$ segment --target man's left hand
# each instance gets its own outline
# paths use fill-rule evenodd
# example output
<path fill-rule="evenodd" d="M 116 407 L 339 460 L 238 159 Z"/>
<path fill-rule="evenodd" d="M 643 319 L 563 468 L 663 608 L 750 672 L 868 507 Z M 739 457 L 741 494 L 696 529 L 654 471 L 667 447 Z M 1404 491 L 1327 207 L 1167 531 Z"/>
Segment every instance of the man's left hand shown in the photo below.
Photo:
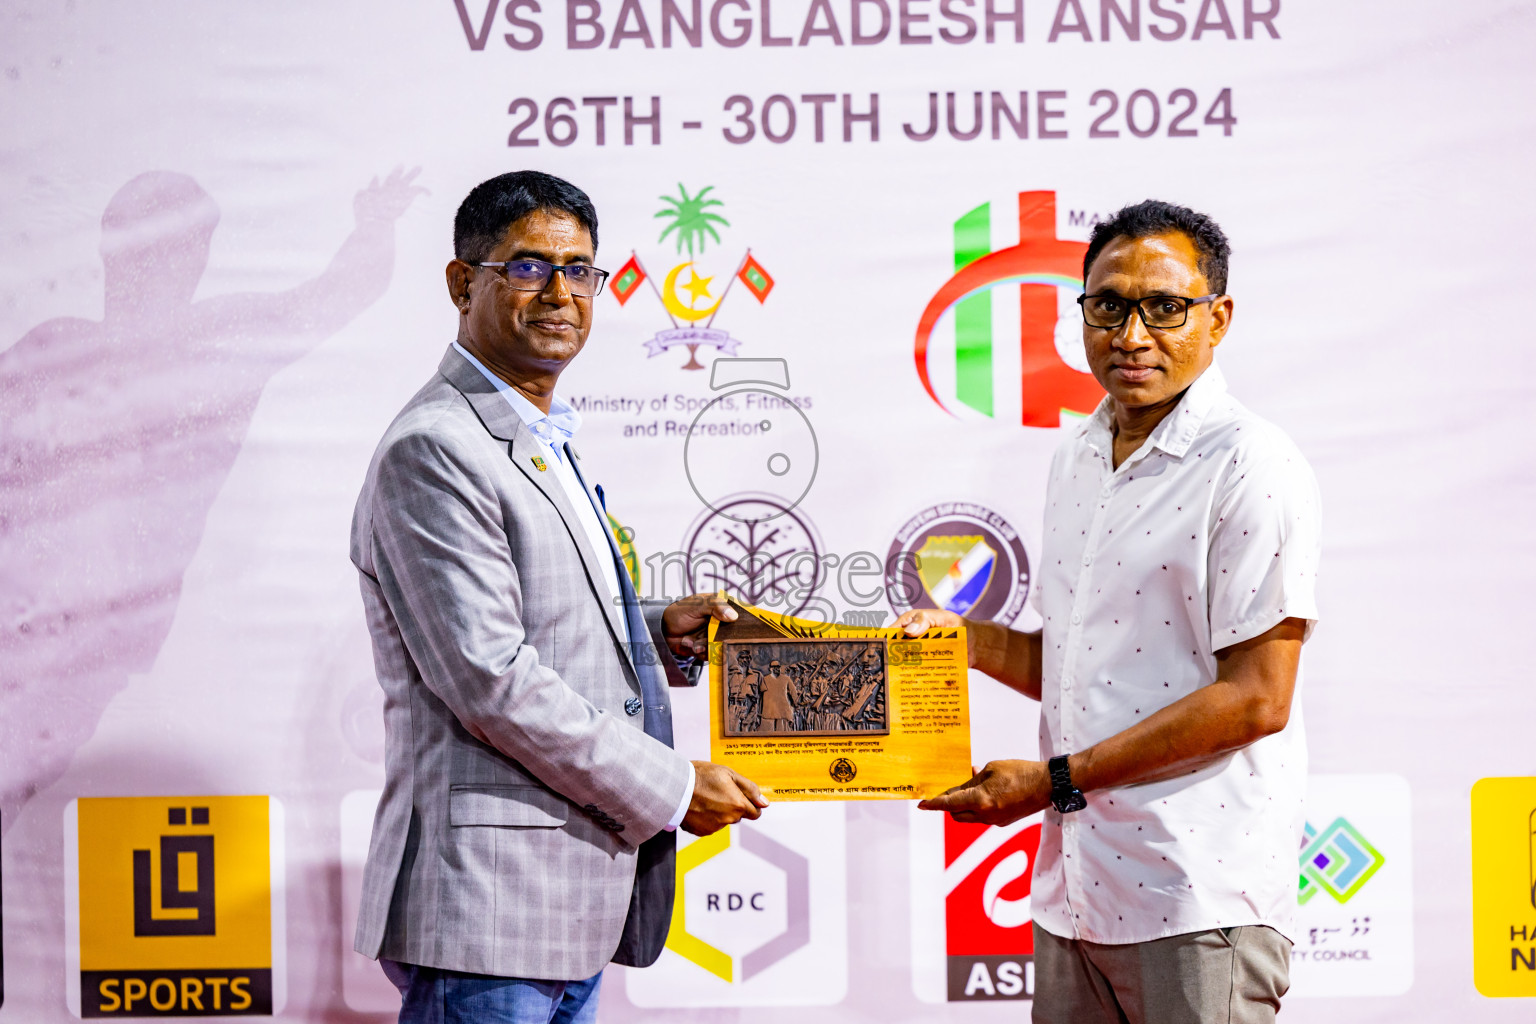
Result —
<path fill-rule="evenodd" d="M 671 651 L 676 657 L 696 657 L 708 655 L 707 625 L 711 618 L 724 622 L 735 621 L 737 613 L 724 596 L 702 593 L 680 599 L 667 607 L 663 613 L 663 631 Z"/>
<path fill-rule="evenodd" d="M 958 822 L 1006 825 L 1040 811 L 1050 804 L 1051 783 L 1045 762 L 1022 760 L 991 761 L 969 781 L 919 803 L 919 809 L 946 811 Z"/>

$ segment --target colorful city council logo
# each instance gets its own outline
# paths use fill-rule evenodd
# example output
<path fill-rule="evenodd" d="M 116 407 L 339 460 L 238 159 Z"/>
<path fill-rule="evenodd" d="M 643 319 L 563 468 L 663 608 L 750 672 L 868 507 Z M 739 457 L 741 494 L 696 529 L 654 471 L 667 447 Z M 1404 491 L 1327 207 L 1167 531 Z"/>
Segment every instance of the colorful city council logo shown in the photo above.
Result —
<path fill-rule="evenodd" d="M 920 317 L 914 344 L 917 373 L 930 399 L 953 415 L 995 417 L 1006 389 L 1019 388 L 1021 425 L 1048 428 L 1060 427 L 1063 419 L 1090 413 L 1104 394 L 1089 372 L 1082 351 L 1082 326 L 1075 300 L 1082 288 L 1081 267 L 1087 244 L 1057 239 L 1055 192 L 1039 191 L 1018 194 L 1018 245 L 993 251 L 991 203 L 981 204 L 954 223 L 955 274 L 935 293 Z M 995 318 L 1013 316 L 1014 308 L 1006 292 L 993 293 L 1016 285 L 1019 344 L 1017 364 L 994 345 Z M 953 341 L 938 325 L 952 311 Z M 1005 379 L 1003 369 L 1017 367 L 1018 380 Z"/>
<path fill-rule="evenodd" d="M 1306 823 L 1300 858 L 1299 904 L 1305 905 L 1321 891 L 1326 892 L 1339 903 L 1345 903 L 1355 895 L 1385 863 L 1385 857 L 1345 818 L 1339 817 L 1320 833 L 1310 823 Z"/>
<path fill-rule="evenodd" d="M 677 879 L 672 926 L 665 946 L 690 962 L 731 984 L 747 981 L 811 942 L 810 863 L 806 857 L 752 827 L 743 825 L 722 830 L 682 847 L 677 853 Z"/>
<path fill-rule="evenodd" d="M 912 517 L 898 532 L 886 557 L 886 596 L 898 614 L 912 608 L 934 608 L 948 610 L 964 616 L 1007 624 L 1015 620 L 1024 608 L 1031 580 L 1028 556 L 1016 530 L 1000 515 L 979 504 L 951 502 L 932 506 Z"/>
<path fill-rule="evenodd" d="M 654 357 L 678 345 L 686 346 L 690 357 L 682 369 L 704 370 L 695 353 L 701 345 L 713 346 L 721 355 L 734 356 L 741 341 L 712 325 L 737 281 L 761 303 L 765 302 L 776 282 L 747 249 L 722 287 L 718 282 L 719 274 L 701 274 L 701 255 L 712 238 L 717 245 L 722 241 L 715 225 L 730 226 L 719 211 L 724 202 L 709 195 L 714 186 L 706 186 L 693 195 L 679 182 L 677 196 L 660 196 L 665 206 L 654 215 L 668 222 L 657 242 L 673 238 L 679 255 L 686 249 L 688 259 L 675 265 L 665 275 L 659 288 L 634 253 L 614 275 L 610 291 L 622 307 L 646 282 L 673 324 L 645 342 L 648 357 Z"/>

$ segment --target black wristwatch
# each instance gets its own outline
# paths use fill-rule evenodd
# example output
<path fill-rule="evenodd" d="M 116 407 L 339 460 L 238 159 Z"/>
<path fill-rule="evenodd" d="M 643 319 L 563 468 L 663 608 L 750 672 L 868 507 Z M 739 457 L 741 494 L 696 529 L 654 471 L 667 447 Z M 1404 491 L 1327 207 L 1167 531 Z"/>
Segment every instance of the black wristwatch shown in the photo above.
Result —
<path fill-rule="evenodd" d="M 1084 809 L 1087 805 L 1085 795 L 1072 783 L 1067 755 L 1049 758 L 1048 767 L 1051 780 L 1051 801 L 1059 813 L 1070 813 Z"/>

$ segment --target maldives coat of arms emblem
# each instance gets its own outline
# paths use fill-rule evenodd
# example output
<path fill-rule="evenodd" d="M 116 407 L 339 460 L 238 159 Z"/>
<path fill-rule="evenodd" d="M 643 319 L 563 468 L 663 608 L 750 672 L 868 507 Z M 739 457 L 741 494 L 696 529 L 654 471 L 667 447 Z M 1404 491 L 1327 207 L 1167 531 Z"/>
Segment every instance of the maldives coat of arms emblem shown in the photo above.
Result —
<path fill-rule="evenodd" d="M 648 357 L 654 357 L 682 344 L 690 355 L 682 369 L 697 370 L 705 368 L 696 355 L 699 346 L 712 345 L 722 356 L 734 356 L 741 341 L 714 325 L 718 313 L 738 281 L 760 303 L 765 303 L 776 282 L 748 248 L 736 263 L 734 272 L 720 285 L 720 272 L 708 273 L 702 257 L 711 239 L 718 247 L 722 241 L 717 227 L 730 227 L 722 213 L 723 201 L 711 195 L 714 186 L 705 186 L 692 196 L 681 182 L 676 196 L 660 196 L 665 206 L 654 215 L 668 222 L 657 241 L 674 240 L 677 254 L 688 257 L 670 268 L 661 278 L 660 286 L 634 253 L 614 275 L 610 289 L 615 299 L 624 306 L 646 282 L 673 324 L 644 343 Z"/>

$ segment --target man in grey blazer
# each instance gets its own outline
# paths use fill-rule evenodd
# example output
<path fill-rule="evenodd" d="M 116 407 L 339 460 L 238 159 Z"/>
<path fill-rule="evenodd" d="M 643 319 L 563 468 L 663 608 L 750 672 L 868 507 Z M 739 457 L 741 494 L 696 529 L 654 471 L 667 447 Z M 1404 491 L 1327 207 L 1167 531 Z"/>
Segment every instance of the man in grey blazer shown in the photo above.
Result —
<path fill-rule="evenodd" d="M 706 835 L 766 807 L 756 785 L 724 766 L 686 760 L 673 750 L 668 684 L 686 684 L 683 664 L 704 653 L 708 618 L 735 618 L 727 605 L 703 594 L 668 605 L 639 602 L 572 440 L 581 418 L 554 393 L 559 374 L 583 348 L 606 273 L 595 268 L 597 214 L 583 191 L 551 175 L 528 171 L 500 175 L 472 189 L 458 210 L 446 283 L 459 314 L 458 336 L 433 376 L 387 429 L 369 469 L 353 519 L 351 558 L 358 567 L 380 684 L 385 691 L 386 776 L 365 870 L 355 948 L 378 959 L 403 996 L 402 1023 L 595 1021 L 600 974 L 609 961 L 645 967 L 665 943 L 673 904 L 675 827 Z"/>

